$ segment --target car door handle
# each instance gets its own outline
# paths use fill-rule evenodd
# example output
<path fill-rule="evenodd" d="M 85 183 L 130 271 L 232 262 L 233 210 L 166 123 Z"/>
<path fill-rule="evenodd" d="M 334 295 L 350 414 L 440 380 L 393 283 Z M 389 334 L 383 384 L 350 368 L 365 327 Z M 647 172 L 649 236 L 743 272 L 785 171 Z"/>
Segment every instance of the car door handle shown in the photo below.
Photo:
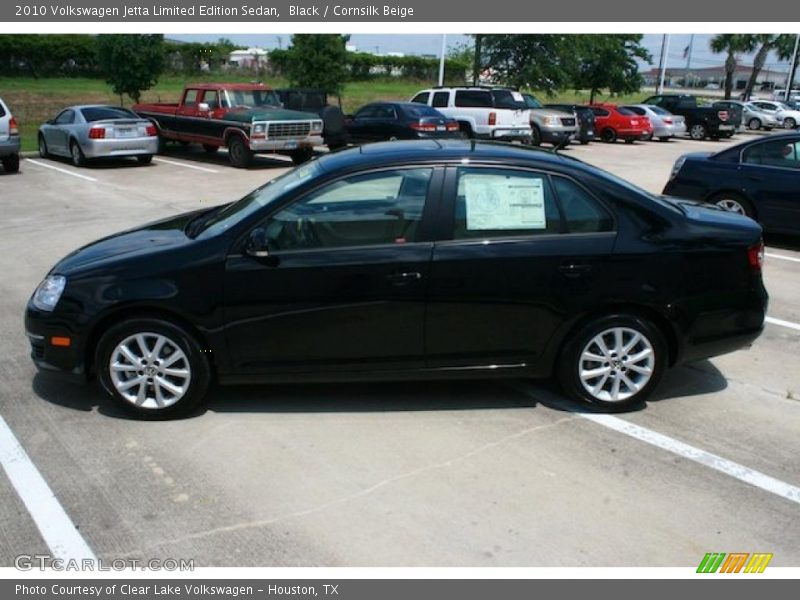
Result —
<path fill-rule="evenodd" d="M 565 263 L 560 266 L 559 269 L 562 273 L 568 277 L 578 277 L 592 270 L 592 266 L 587 263 Z"/>
<path fill-rule="evenodd" d="M 422 274 L 418 272 L 397 272 L 387 275 L 386 277 L 389 281 L 396 285 L 406 285 L 422 278 Z"/>

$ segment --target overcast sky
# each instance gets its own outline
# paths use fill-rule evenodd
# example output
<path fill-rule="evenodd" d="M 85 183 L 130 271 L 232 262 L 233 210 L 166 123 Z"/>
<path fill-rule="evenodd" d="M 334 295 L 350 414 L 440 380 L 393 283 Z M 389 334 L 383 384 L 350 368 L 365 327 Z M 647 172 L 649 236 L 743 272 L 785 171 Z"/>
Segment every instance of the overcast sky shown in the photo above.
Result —
<path fill-rule="evenodd" d="M 382 53 L 391 52 L 401 52 L 407 54 L 439 54 L 442 40 L 441 35 L 431 34 L 352 34 L 351 41 L 359 50 Z M 221 37 L 230 38 L 234 43 L 246 46 L 257 46 L 268 48 L 287 47 L 292 34 L 267 35 L 251 34 L 229 34 L 221 33 L 192 35 L 186 34 L 167 34 L 168 38 L 190 41 L 214 41 Z M 709 48 L 709 41 L 713 34 L 695 34 L 692 53 L 692 66 L 696 68 L 719 65 L 724 61 L 724 55 L 714 55 Z M 686 59 L 683 55 L 690 42 L 690 34 L 676 34 L 670 36 L 668 67 L 686 67 Z M 643 44 L 653 56 L 653 66 L 657 66 L 661 49 L 662 34 L 644 34 Z M 463 35 L 447 34 L 447 47 L 452 47 L 472 42 L 470 37 Z M 769 56 L 766 67 L 787 66 L 779 62 L 775 56 Z M 752 64 L 752 56 L 744 56 L 740 59 L 743 64 Z"/>

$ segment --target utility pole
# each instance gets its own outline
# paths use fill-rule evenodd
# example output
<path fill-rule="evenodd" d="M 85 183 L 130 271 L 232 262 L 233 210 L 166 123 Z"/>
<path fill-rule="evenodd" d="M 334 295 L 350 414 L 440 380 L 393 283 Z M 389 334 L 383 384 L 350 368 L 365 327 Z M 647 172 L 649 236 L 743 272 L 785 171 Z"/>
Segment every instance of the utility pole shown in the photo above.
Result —
<path fill-rule="evenodd" d="M 443 86 L 444 80 L 445 63 L 446 43 L 446 34 L 442 34 L 442 40 L 440 60 L 439 68 L 438 81 L 438 86 Z"/>
<path fill-rule="evenodd" d="M 663 92 L 667 59 L 670 38 L 669 34 L 664 34 L 662 40 L 662 45 L 660 63 L 660 70 L 661 70 L 659 83 L 657 91 L 657 94 L 662 94 Z"/>
<path fill-rule="evenodd" d="M 797 67 L 798 55 L 798 48 L 800 45 L 800 34 L 797 33 L 794 47 L 792 61 L 786 87 L 784 100 L 787 102 L 790 100 L 791 92 Z"/>

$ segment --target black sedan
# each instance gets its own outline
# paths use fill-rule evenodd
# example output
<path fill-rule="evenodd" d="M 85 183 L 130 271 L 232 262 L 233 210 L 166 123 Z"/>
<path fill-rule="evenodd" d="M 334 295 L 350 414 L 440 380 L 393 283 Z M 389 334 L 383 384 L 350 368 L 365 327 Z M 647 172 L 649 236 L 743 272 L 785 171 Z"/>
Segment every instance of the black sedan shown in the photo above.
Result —
<path fill-rule="evenodd" d="M 186 412 L 201 401 L 213 377 L 224 383 L 468 377 L 545 377 L 556 374 L 568 396 L 614 411 L 639 403 L 654 390 L 666 367 L 747 347 L 762 331 L 767 300 L 761 274 L 761 228 L 751 219 L 694 203 L 658 198 L 577 160 L 535 149 L 486 142 L 422 140 L 368 145 L 326 155 L 273 180 L 234 203 L 170 218 L 108 237 L 77 250 L 56 264 L 30 298 L 24 321 L 37 367 L 83 378 L 97 376 L 108 394 L 140 417 L 164 417 Z"/>
<path fill-rule="evenodd" d="M 698 200 L 717 205 L 721 208 L 748 216 L 758 221 L 768 232 L 800 234 L 800 133 L 761 137 L 726 149 L 716 153 L 692 153 L 679 157 L 673 167 L 670 178 L 664 190 L 664 194 Z"/>
<path fill-rule="evenodd" d="M 423 138 L 462 138 L 457 121 L 446 117 L 434 108 L 416 103 L 398 102 L 376 102 L 364 106 L 345 122 L 350 142 L 361 143 L 384 141 L 409 140 Z"/>
<path fill-rule="evenodd" d="M 580 143 L 585 145 L 595 140 L 596 136 L 595 119 L 595 114 L 589 106 L 576 104 L 546 104 L 545 107 L 575 113 L 577 117 L 579 128 L 576 138 Z"/>

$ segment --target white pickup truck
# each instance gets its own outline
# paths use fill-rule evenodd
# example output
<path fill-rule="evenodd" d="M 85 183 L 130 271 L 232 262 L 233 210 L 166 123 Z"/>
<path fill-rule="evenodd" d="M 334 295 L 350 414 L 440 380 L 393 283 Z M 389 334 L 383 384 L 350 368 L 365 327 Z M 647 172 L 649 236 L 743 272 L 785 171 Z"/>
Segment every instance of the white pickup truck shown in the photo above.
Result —
<path fill-rule="evenodd" d="M 530 142 L 532 134 L 530 123 L 530 111 L 520 93 L 506 88 L 477 86 L 462 86 L 458 87 L 438 87 L 420 91 L 412 98 L 411 102 L 429 105 L 448 117 L 457 120 L 461 130 L 467 137 L 511 141 Z"/>

